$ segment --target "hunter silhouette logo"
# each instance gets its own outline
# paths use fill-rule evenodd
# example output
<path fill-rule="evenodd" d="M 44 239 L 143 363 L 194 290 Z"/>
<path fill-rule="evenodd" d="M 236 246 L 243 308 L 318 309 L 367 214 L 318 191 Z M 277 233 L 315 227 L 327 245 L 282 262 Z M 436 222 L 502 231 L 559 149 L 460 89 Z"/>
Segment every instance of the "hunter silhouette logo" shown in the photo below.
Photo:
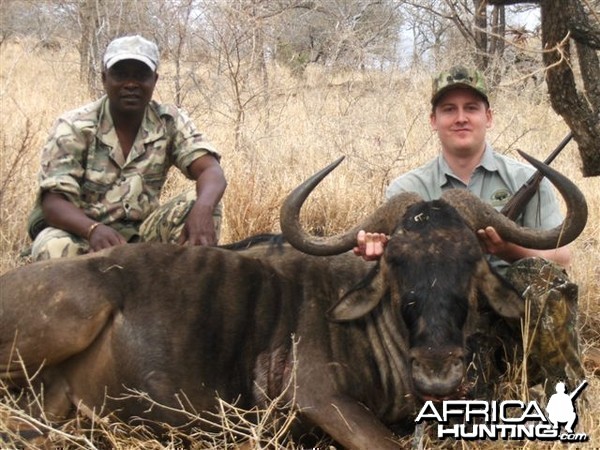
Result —
<path fill-rule="evenodd" d="M 546 409 L 549 419 L 552 423 L 555 429 L 559 429 L 559 423 L 566 423 L 565 430 L 568 433 L 573 434 L 573 427 L 577 420 L 577 416 L 574 405 L 574 401 L 575 399 L 587 384 L 587 381 L 583 381 L 571 394 L 565 394 L 565 384 L 561 382 L 557 382 L 555 389 L 556 393 L 551 396 L 548 402 Z"/>
<path fill-rule="evenodd" d="M 495 401 L 471 400 L 446 400 L 441 402 L 426 401 L 415 420 L 417 424 L 427 421 L 437 421 L 437 438 L 449 438 L 467 440 L 542 440 L 546 441 L 557 440 L 564 442 L 586 442 L 590 437 L 585 433 L 575 433 L 574 428 L 577 422 L 577 414 L 574 402 L 587 385 L 585 380 L 572 392 L 567 395 L 565 383 L 560 382 L 555 385 L 556 393 L 551 396 L 545 409 L 547 416 L 536 401 L 524 402 L 519 400 Z M 564 424 L 564 432 L 561 432 L 561 424 Z"/>

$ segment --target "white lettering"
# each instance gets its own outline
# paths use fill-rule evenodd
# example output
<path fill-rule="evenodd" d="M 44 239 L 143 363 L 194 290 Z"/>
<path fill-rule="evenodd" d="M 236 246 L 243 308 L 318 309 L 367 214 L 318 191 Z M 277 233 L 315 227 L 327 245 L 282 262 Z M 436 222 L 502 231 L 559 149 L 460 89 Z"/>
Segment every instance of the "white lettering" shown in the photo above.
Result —
<path fill-rule="evenodd" d="M 548 420 L 541 410 L 539 406 L 536 401 L 532 401 L 528 403 L 522 416 L 523 422 L 528 421 L 541 421 L 546 423 L 549 422 Z"/>
<path fill-rule="evenodd" d="M 524 408 L 524 404 L 522 401 L 515 400 L 511 401 L 506 401 L 501 403 L 500 411 L 499 416 L 500 421 L 504 423 L 522 423 L 521 415 L 517 418 L 511 417 L 508 414 L 510 409 L 517 408 L 523 410 Z"/>
<path fill-rule="evenodd" d="M 454 438 L 460 438 L 461 433 L 460 432 L 460 428 L 458 424 L 448 427 L 444 425 L 438 425 L 438 438 L 443 438 L 447 437 Z"/>
<path fill-rule="evenodd" d="M 434 419 L 438 422 L 444 423 L 445 421 L 440 415 L 435 406 L 433 402 L 430 400 L 425 402 L 425 403 L 421 409 L 415 420 L 417 424 L 424 420 L 429 419 Z M 428 410 L 431 410 L 431 412 L 427 413 Z"/>
<path fill-rule="evenodd" d="M 473 422 L 476 417 L 482 417 L 483 421 L 487 423 L 491 421 L 489 411 L 489 403 L 485 401 L 479 401 L 476 400 L 468 402 L 465 412 L 465 422 L 469 423 Z M 495 401 L 494 404 L 495 407 Z"/>
<path fill-rule="evenodd" d="M 590 438 L 584 433 L 562 433 L 547 419 L 538 403 L 534 401 L 526 403 L 519 400 L 509 400 L 501 402 L 476 400 L 446 400 L 440 405 L 431 401 L 426 401 L 419 412 L 415 422 L 420 423 L 427 420 L 438 422 L 437 433 L 439 439 L 448 438 L 470 440 L 560 440 L 564 442 L 585 442 Z"/>
<path fill-rule="evenodd" d="M 480 431 L 479 436 L 483 439 L 489 438 L 494 439 L 496 438 L 495 425 L 483 425 L 483 424 L 478 426 Z"/>
<path fill-rule="evenodd" d="M 471 402 L 471 401 L 467 402 L 462 400 L 448 400 L 443 402 L 443 407 L 444 421 L 448 421 L 451 416 L 459 417 L 463 417 L 466 409 Z M 457 407 L 453 410 L 452 407 Z"/>

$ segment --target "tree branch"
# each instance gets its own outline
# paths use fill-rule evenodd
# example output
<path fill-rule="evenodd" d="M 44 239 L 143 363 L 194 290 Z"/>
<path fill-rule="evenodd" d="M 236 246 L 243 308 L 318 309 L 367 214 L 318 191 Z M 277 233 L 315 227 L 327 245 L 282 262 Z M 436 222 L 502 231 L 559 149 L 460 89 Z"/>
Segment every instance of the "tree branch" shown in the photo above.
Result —
<path fill-rule="evenodd" d="M 600 51 L 600 19 L 595 11 L 586 11 L 583 4 L 578 1 L 572 3 L 572 13 L 568 23 L 569 29 L 574 40 L 584 45 Z M 590 19 L 595 15 L 596 22 L 592 23 Z"/>

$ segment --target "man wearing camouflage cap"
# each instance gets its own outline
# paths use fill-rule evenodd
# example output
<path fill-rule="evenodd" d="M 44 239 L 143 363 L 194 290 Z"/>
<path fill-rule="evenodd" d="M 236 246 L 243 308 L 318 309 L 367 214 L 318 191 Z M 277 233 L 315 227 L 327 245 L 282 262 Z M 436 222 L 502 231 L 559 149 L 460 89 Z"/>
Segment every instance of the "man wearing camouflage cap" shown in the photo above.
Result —
<path fill-rule="evenodd" d="M 444 190 L 455 188 L 467 189 L 500 211 L 515 192 L 530 178 L 534 171 L 532 167 L 495 152 L 486 141 L 486 133 L 494 121 L 484 78 L 480 72 L 459 65 L 434 77 L 431 102 L 430 124 L 440 140 L 441 153 L 433 160 L 393 180 L 386 191 L 386 199 L 402 192 L 416 192 L 425 200 L 439 199 Z M 503 240 L 491 226 L 477 232 L 491 264 L 523 295 L 531 309 L 530 333 L 535 335 L 530 351 L 531 366 L 538 366 L 538 381 L 548 380 L 551 387 L 560 379 L 581 379 L 584 375 L 578 352 L 578 342 L 576 326 L 577 286 L 569 281 L 564 270 L 570 266 L 571 253 L 567 246 L 551 250 L 540 250 L 525 248 Z M 557 200 L 548 181 L 544 179 L 535 195 L 517 220 L 520 225 L 532 228 L 550 229 L 562 223 L 562 217 Z M 359 231 L 354 252 L 367 260 L 377 260 L 382 254 L 388 237 L 382 234 Z M 481 326 L 489 340 L 501 335 L 509 339 L 520 336 L 517 323 L 511 333 L 507 324 L 497 322 Z"/>
<path fill-rule="evenodd" d="M 184 112 L 172 105 L 158 103 L 151 98 L 158 79 L 159 52 L 156 44 L 137 35 L 117 38 L 108 45 L 103 58 L 102 80 L 106 95 L 98 100 L 61 116 L 56 122 L 42 152 L 38 201 L 29 223 L 29 232 L 33 240 L 32 255 L 37 260 L 77 255 L 129 242 L 152 241 L 185 243 L 193 245 L 213 245 L 217 244 L 221 215 L 220 201 L 226 187 L 226 181 L 220 165 L 220 155 Z M 185 176 L 195 181 L 196 187 L 159 207 L 159 197 L 171 164 L 175 165 Z"/>

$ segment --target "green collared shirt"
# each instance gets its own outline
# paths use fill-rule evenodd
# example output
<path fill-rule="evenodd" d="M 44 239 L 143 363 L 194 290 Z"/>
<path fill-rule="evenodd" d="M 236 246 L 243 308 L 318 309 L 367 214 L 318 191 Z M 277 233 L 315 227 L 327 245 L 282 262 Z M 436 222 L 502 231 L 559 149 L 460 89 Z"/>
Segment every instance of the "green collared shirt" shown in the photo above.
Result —
<path fill-rule="evenodd" d="M 495 152 L 490 145 L 486 145 L 481 161 L 473 173 L 467 185 L 454 174 L 441 154 L 430 162 L 403 175 L 392 181 L 386 192 L 386 199 L 401 192 L 415 192 L 419 194 L 426 200 L 432 200 L 440 198 L 444 190 L 455 188 L 467 189 L 483 200 L 499 210 L 509 201 L 512 196 L 535 172 L 534 168 Z M 527 205 L 523 213 L 517 220 L 520 225 L 532 228 L 549 229 L 559 225 L 563 219 L 557 199 L 548 180 L 544 178 L 537 193 Z M 499 268 L 509 264 L 496 258 L 490 258 L 492 264 Z"/>
<path fill-rule="evenodd" d="M 169 168 L 174 164 L 186 177 L 191 178 L 187 168 L 193 161 L 207 154 L 220 158 L 216 150 L 197 129 L 187 115 L 173 105 L 164 105 L 151 101 L 128 157 L 124 158 L 108 106 L 109 100 L 106 96 L 83 107 L 65 114 L 58 119 L 42 151 L 39 179 L 40 192 L 49 191 L 62 194 L 90 217 L 100 222 L 120 228 L 120 224 L 132 229 L 124 235 L 134 233 L 141 222 L 158 207 L 160 192 L 165 182 Z"/>

